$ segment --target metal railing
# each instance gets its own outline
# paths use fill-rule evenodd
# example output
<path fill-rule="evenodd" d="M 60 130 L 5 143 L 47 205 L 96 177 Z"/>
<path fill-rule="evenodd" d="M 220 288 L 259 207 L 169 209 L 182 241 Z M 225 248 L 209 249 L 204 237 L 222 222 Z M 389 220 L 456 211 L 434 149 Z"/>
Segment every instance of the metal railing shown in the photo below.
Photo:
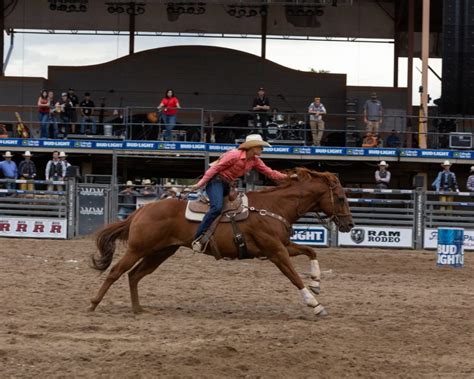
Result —
<path fill-rule="evenodd" d="M 200 108 L 183 108 L 178 110 L 177 121 L 170 136 L 165 135 L 166 123 L 156 107 L 95 107 L 92 116 L 97 134 L 90 134 L 92 123 L 87 121 L 84 125 L 85 130 L 81 131 L 82 120 L 79 107 L 76 111 L 77 122 L 61 120 L 61 115 L 53 112 L 48 123 L 49 137 L 63 137 L 64 124 L 68 125 L 68 138 L 147 140 L 162 140 L 167 138 L 172 140 L 226 143 L 237 143 L 251 132 L 261 133 L 273 144 L 291 144 L 310 145 L 314 144 L 308 113 L 284 112 L 274 111 L 266 113 L 249 111 L 225 110 L 211 110 Z M 361 147 L 368 144 L 372 147 L 390 147 L 394 148 L 417 147 L 420 118 L 390 114 L 384 115 L 375 144 L 368 134 L 363 114 L 338 114 L 330 113 L 323 116 L 325 126 L 321 142 L 321 146 L 342 147 Z M 453 116 L 449 117 L 430 117 L 420 120 L 426 123 L 427 129 L 426 135 L 427 147 L 435 149 L 456 146 L 461 149 L 472 147 L 472 132 L 474 125 L 474 118 Z M 19 113 L 23 121 L 30 129 L 33 138 L 39 138 L 41 126 L 38 116 L 37 106 L 0 106 L 0 123 L 7 126 L 8 137 L 19 138 L 17 128 L 18 122 L 14 112 Z M 456 137 L 455 145 L 449 140 Z M 75 124 L 75 131 L 70 127 Z M 55 135 L 56 128 L 60 130 Z"/>

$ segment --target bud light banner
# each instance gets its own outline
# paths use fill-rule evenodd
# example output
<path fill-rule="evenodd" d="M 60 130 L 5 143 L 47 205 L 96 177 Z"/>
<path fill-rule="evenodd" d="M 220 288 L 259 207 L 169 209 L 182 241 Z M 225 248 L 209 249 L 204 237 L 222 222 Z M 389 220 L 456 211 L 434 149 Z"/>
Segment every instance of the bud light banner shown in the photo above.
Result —
<path fill-rule="evenodd" d="M 291 238 L 290 238 L 292 242 L 299 244 L 319 246 L 328 246 L 328 230 L 323 227 L 319 226 L 307 225 L 300 224 L 292 226 L 294 232 Z"/>
<path fill-rule="evenodd" d="M 413 228 L 383 227 L 361 226 L 356 226 L 348 233 L 338 232 L 338 246 L 362 246 L 367 247 L 398 248 L 413 248 Z"/>
<path fill-rule="evenodd" d="M 424 243 L 423 245 L 424 249 L 437 249 L 438 235 L 438 229 L 432 228 L 426 228 L 424 231 Z M 474 250 L 474 230 L 464 230 L 464 250 Z"/>
<path fill-rule="evenodd" d="M 93 233 L 107 223 L 107 206 L 108 202 L 109 186 L 105 185 L 89 185 L 79 185 L 77 189 L 78 191 L 77 211 L 78 221 L 78 235 L 87 235 Z"/>

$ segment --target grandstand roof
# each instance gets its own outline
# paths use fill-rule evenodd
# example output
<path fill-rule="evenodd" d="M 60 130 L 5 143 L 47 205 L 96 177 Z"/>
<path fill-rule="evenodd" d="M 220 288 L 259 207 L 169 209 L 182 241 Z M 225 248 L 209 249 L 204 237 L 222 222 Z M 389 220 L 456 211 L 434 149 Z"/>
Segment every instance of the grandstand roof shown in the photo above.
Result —
<path fill-rule="evenodd" d="M 133 2 L 121 0 L 50 0 L 44 1 L 22 0 L 13 0 L 5 3 L 5 29 L 21 30 L 46 30 L 52 33 L 62 31 L 73 33 L 91 32 L 125 33 L 129 31 L 131 19 L 130 14 L 134 15 L 134 28 L 137 33 L 148 33 L 159 36 L 168 33 L 183 35 L 189 34 L 208 35 L 235 35 L 243 37 L 262 34 L 262 14 L 266 19 L 266 34 L 286 38 L 299 37 L 346 38 L 350 40 L 367 39 L 395 39 L 395 33 L 399 32 L 400 50 L 402 56 L 405 51 L 407 23 L 407 0 L 395 1 L 351 0 L 317 0 L 287 1 L 281 0 L 265 1 L 261 0 L 241 1 L 220 0 L 192 2 L 188 1 L 140 0 Z M 442 0 L 431 1 L 431 32 L 436 35 L 441 32 L 441 22 Z M 421 5 L 417 4 L 415 11 L 415 31 L 421 30 Z M 432 51 L 437 56 L 437 38 L 433 38 Z M 418 47 L 415 40 L 415 52 Z"/>

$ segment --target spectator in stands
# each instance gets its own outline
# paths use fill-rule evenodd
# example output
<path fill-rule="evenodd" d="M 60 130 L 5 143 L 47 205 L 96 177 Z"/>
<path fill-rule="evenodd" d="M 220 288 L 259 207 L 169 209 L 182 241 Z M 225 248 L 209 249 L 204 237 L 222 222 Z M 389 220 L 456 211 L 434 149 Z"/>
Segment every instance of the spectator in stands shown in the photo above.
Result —
<path fill-rule="evenodd" d="M 164 139 L 167 141 L 172 141 L 172 131 L 176 125 L 177 117 L 177 112 L 181 107 L 179 101 L 175 95 L 173 89 L 168 89 L 165 93 L 165 97 L 161 101 L 157 109 L 162 112 L 162 118 L 165 125 Z"/>
<path fill-rule="evenodd" d="M 450 171 L 451 163 L 447 160 L 440 165 L 443 167 L 443 171 L 440 171 L 432 185 L 437 192 L 447 192 L 445 193 L 454 192 L 459 192 L 459 189 L 455 173 Z M 440 202 L 453 202 L 453 196 L 445 195 L 440 195 Z M 447 206 L 441 206 L 440 209 L 443 210 L 452 210 L 452 206 L 451 205 Z"/>
<path fill-rule="evenodd" d="M 470 174 L 468 178 L 466 186 L 468 191 L 470 192 L 474 192 L 474 166 L 471 166 L 470 170 Z"/>
<path fill-rule="evenodd" d="M 49 106 L 48 95 L 48 91 L 43 89 L 40 94 L 37 103 L 39 115 L 40 129 L 40 138 L 45 139 L 49 137 L 48 130 L 48 122 L 50 109 Z"/>
<path fill-rule="evenodd" d="M 260 87 L 257 92 L 257 95 L 254 99 L 252 105 L 252 109 L 255 113 L 254 118 L 254 122 L 255 132 L 258 133 L 258 130 L 261 129 L 263 137 L 266 141 L 268 139 L 267 126 L 268 121 L 269 117 L 268 113 L 270 109 L 270 103 L 269 98 L 265 95 L 265 91 L 263 87 Z"/>
<path fill-rule="evenodd" d="M 379 169 L 375 171 L 375 181 L 376 183 L 375 188 L 378 189 L 387 189 L 389 185 L 391 177 L 391 173 L 387 170 L 389 166 L 385 161 L 381 161 L 378 165 Z"/>
<path fill-rule="evenodd" d="M 364 109 L 364 121 L 366 125 L 366 131 L 371 133 L 375 135 L 379 135 L 379 128 L 383 121 L 383 109 L 382 104 L 377 98 L 377 93 L 373 92 L 370 99 L 365 102 Z"/>
<path fill-rule="evenodd" d="M 120 195 L 119 202 L 120 205 L 118 214 L 118 218 L 123 221 L 136 209 L 136 198 L 140 195 L 139 192 L 134 189 L 133 181 L 127 181 L 125 188 L 118 194 Z"/>
<path fill-rule="evenodd" d="M 64 151 L 60 151 L 59 154 L 59 159 L 61 163 L 64 166 L 65 178 L 67 175 L 68 166 L 69 168 L 71 165 L 67 160 L 67 156 L 65 152 Z"/>
<path fill-rule="evenodd" d="M 13 156 L 10 151 L 8 151 L 3 155 L 4 159 L 0 164 L 0 170 L 2 173 L 4 178 L 7 179 L 17 179 L 18 175 L 18 171 L 16 163 L 12 160 Z M 16 188 L 15 183 L 11 182 L 7 183 L 5 183 L 5 187 L 6 189 L 10 189 L 12 190 Z"/>
<path fill-rule="evenodd" d="M 61 100 L 57 104 L 60 108 L 60 118 L 61 122 L 60 126 L 63 130 L 63 138 L 66 139 L 68 135 L 69 131 L 70 124 L 73 116 L 73 111 L 74 107 L 66 92 L 61 94 Z"/>
<path fill-rule="evenodd" d="M 60 106 L 59 109 L 56 105 L 57 102 L 54 99 L 54 92 L 52 91 L 48 91 L 49 114 L 48 121 L 48 137 L 55 139 L 59 138 L 58 137 L 58 119 L 60 111 Z"/>
<path fill-rule="evenodd" d="M 95 106 L 94 102 L 91 100 L 90 93 L 86 91 L 84 99 L 80 104 L 80 109 L 82 118 L 81 125 L 81 134 L 85 134 L 87 126 L 91 126 L 91 132 L 94 136 L 96 133 L 96 123 L 93 114 Z"/>
<path fill-rule="evenodd" d="M 171 182 L 167 182 L 163 185 L 163 189 L 160 199 L 172 198 L 178 196 L 179 192 L 178 188 L 174 187 L 172 183 Z"/>
<path fill-rule="evenodd" d="M 145 179 L 142 181 L 142 185 L 145 186 L 140 190 L 140 194 L 144 197 L 156 197 L 158 196 L 156 188 L 153 186 L 150 179 Z"/>
<path fill-rule="evenodd" d="M 20 162 L 18 169 L 20 179 L 25 180 L 33 181 L 36 176 L 36 168 L 35 164 L 31 159 L 32 155 L 30 151 L 27 151 L 23 154 L 24 160 Z M 34 191 L 34 183 L 30 182 L 28 183 L 24 183 L 20 184 L 20 189 L 25 190 Z"/>
<path fill-rule="evenodd" d="M 45 171 L 45 175 L 46 181 L 63 181 L 66 175 L 66 169 L 64 165 L 59 158 L 59 151 L 54 151 L 52 156 L 52 160 L 48 161 Z M 54 184 L 48 184 L 47 189 L 49 191 L 54 191 Z M 56 190 L 60 191 L 64 190 L 62 185 L 56 185 Z"/>
<path fill-rule="evenodd" d="M 386 142 L 386 146 L 392 148 L 397 148 L 401 147 L 401 143 L 400 139 L 397 135 L 397 133 L 395 129 L 394 128 L 391 132 L 391 133 L 387 138 Z"/>
<path fill-rule="evenodd" d="M 327 114 L 326 110 L 324 106 L 321 102 L 319 97 L 315 97 L 314 102 L 310 104 L 308 109 L 309 117 L 309 122 L 312 134 L 313 144 L 315 146 L 321 146 L 321 140 L 324 134 L 325 124 L 322 118 L 322 115 Z"/>
<path fill-rule="evenodd" d="M 68 97 L 72 105 L 71 113 L 70 114 L 71 127 L 71 131 L 74 135 L 76 132 L 77 112 L 77 108 L 79 104 L 79 99 L 75 93 L 73 88 L 69 88 L 68 91 Z"/>

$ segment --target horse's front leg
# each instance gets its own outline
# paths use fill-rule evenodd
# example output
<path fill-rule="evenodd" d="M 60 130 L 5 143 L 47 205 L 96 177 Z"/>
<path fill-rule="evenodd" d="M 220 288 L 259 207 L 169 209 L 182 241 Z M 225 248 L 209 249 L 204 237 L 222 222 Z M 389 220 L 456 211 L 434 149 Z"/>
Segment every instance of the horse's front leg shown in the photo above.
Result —
<path fill-rule="evenodd" d="M 291 258 L 292 257 L 302 255 L 306 255 L 310 261 L 310 273 L 311 281 L 308 287 L 309 287 L 311 291 L 318 295 L 320 291 L 321 273 L 316 253 L 311 247 L 290 242 L 286 247 Z"/>
<path fill-rule="evenodd" d="M 303 281 L 294 268 L 290 260 L 290 257 L 286 248 L 279 240 L 268 244 L 269 239 L 263 239 L 264 243 L 263 244 L 259 243 L 259 248 L 266 253 L 267 257 L 273 262 L 288 279 L 299 289 L 304 301 L 306 305 L 312 308 L 317 316 L 326 316 L 328 314 L 324 307 L 320 304 L 314 296 L 304 285 Z"/>

